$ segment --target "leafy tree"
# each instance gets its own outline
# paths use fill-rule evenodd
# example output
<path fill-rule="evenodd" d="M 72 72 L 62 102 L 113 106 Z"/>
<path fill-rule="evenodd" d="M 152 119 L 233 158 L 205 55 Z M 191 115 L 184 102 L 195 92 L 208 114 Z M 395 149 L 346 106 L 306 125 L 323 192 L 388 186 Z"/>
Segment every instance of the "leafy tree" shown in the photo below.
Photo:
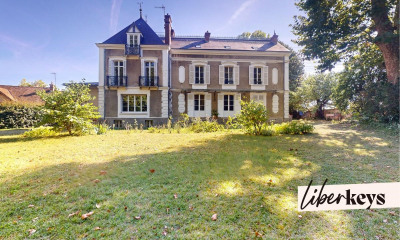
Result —
<path fill-rule="evenodd" d="M 247 39 L 251 37 L 251 33 L 249 32 L 244 32 L 237 37 L 239 38 L 247 38 Z"/>
<path fill-rule="evenodd" d="M 31 87 L 39 87 L 43 88 L 47 87 L 47 84 L 41 80 L 37 80 L 33 82 L 29 82 L 25 79 L 22 79 L 20 83 L 20 86 Z"/>
<path fill-rule="evenodd" d="M 250 38 L 266 38 L 267 36 L 268 35 L 264 32 L 260 30 L 257 30 L 252 33 Z"/>
<path fill-rule="evenodd" d="M 58 90 L 48 93 L 41 91 L 37 93 L 45 103 L 44 108 L 45 113 L 43 117 L 42 124 L 48 124 L 52 126 L 54 130 L 61 132 L 62 131 L 67 131 L 71 135 L 76 134 L 78 135 L 88 133 L 93 127 L 92 120 L 100 117 L 96 107 L 88 101 L 95 99 L 90 94 L 90 90 L 88 85 L 81 83 L 75 83 L 71 81 L 71 83 L 67 85 L 65 90 L 62 91 Z"/>
<path fill-rule="evenodd" d="M 289 57 L 289 87 L 290 91 L 296 91 L 296 90 L 300 83 L 300 80 L 304 73 L 304 63 L 301 57 L 300 53 L 299 53 L 295 51 L 288 45 L 280 41 L 278 42 L 292 52 L 291 53 Z"/>
<path fill-rule="evenodd" d="M 382 54 L 376 45 L 367 43 L 360 50 L 359 54 L 354 56 L 351 60 L 346 63 L 344 71 L 338 76 L 338 83 L 334 91 L 333 98 L 336 106 L 342 111 L 347 111 L 362 120 L 370 120 L 383 122 L 387 123 L 399 121 L 399 88 L 398 84 L 394 85 L 388 82 L 384 65 L 382 64 L 383 60 Z"/>
<path fill-rule="evenodd" d="M 268 116 L 267 111 L 264 105 L 261 103 L 256 102 L 251 100 L 252 101 L 241 101 L 241 109 L 240 113 L 236 116 L 238 124 L 242 125 L 243 126 L 245 131 L 250 134 L 259 135 L 261 134 L 263 124 L 268 120 Z"/>
<path fill-rule="evenodd" d="M 394 84 L 398 82 L 399 72 L 399 0 L 344 0 L 328 1 L 306 0 L 299 0 L 296 4 L 298 8 L 306 13 L 306 16 L 295 16 L 295 24 L 292 26 L 294 33 L 299 37 L 295 42 L 304 47 L 303 52 L 307 60 L 314 59 L 320 59 L 319 69 L 323 71 L 332 69 L 335 63 L 344 59 L 345 61 L 350 58 L 366 43 L 371 43 L 376 45 L 382 53 L 389 81 Z"/>
<path fill-rule="evenodd" d="M 307 109 L 309 108 L 316 109 L 317 116 L 320 118 L 323 118 L 323 112 L 324 108 L 332 99 L 332 94 L 333 90 L 336 85 L 336 75 L 333 73 L 325 74 L 319 73 L 321 74 L 309 75 L 302 79 L 301 84 L 296 93 L 297 100 L 299 101 L 303 108 Z"/>

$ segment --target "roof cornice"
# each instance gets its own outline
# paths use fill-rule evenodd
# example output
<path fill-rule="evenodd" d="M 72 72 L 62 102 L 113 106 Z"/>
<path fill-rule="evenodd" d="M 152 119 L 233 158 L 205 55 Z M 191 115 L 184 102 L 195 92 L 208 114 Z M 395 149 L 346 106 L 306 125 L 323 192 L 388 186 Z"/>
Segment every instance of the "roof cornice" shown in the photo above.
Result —
<path fill-rule="evenodd" d="M 288 56 L 292 53 L 289 51 L 271 51 L 261 52 L 257 51 L 241 50 L 222 50 L 200 49 L 175 49 L 171 48 L 171 54 L 198 54 L 205 55 L 203 54 L 212 55 L 226 55 L 247 56 L 277 56 L 279 57 Z"/>

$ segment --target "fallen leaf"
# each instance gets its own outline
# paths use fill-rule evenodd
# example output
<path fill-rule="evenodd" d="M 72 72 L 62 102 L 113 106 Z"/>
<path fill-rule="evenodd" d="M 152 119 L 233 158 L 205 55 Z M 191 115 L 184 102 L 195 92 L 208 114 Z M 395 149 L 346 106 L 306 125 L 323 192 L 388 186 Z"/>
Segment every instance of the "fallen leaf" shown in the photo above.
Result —
<path fill-rule="evenodd" d="M 302 217 L 302 215 L 298 215 L 298 218 L 301 219 Z"/>
<path fill-rule="evenodd" d="M 386 219 L 384 219 L 383 222 L 386 223 L 389 221 Z"/>
<path fill-rule="evenodd" d="M 27 206 L 30 208 L 33 208 L 34 206 L 35 205 L 31 204 Z"/>
<path fill-rule="evenodd" d="M 29 229 L 28 231 L 31 236 L 33 234 L 37 231 L 34 229 Z"/>
<path fill-rule="evenodd" d="M 220 194 L 215 194 L 215 197 L 218 197 L 219 195 Z"/>
<path fill-rule="evenodd" d="M 70 217 L 71 217 L 75 215 L 79 214 L 79 210 L 77 211 L 72 213 L 67 216 Z"/>
<path fill-rule="evenodd" d="M 95 231 L 100 230 L 102 229 L 99 227 L 95 227 L 94 229 Z"/>
<path fill-rule="evenodd" d="M 174 198 L 177 199 L 178 198 L 177 194 L 174 194 Z"/>
<path fill-rule="evenodd" d="M 126 211 L 127 210 L 127 206 L 124 206 L 124 210 Z"/>
<path fill-rule="evenodd" d="M 150 172 L 153 173 L 155 172 L 155 169 L 149 169 Z"/>
<path fill-rule="evenodd" d="M 102 206 L 99 204 L 94 205 L 97 207 L 95 208 L 100 208 Z"/>
<path fill-rule="evenodd" d="M 169 208 L 166 208 L 167 215 L 169 212 Z"/>
<path fill-rule="evenodd" d="M 258 232 L 255 232 L 255 236 L 258 237 L 262 237 L 262 234 Z"/>
<path fill-rule="evenodd" d="M 94 183 L 99 183 L 101 181 L 98 179 L 93 180 Z"/>
<path fill-rule="evenodd" d="M 106 175 L 107 173 L 107 171 L 102 170 L 101 172 L 100 170 L 100 175 Z"/>
<path fill-rule="evenodd" d="M 140 220 L 141 218 L 141 216 L 136 216 L 134 217 L 136 220 Z"/>
<path fill-rule="evenodd" d="M 389 213 L 390 215 L 395 216 L 396 215 L 394 211 L 390 211 Z"/>
<path fill-rule="evenodd" d="M 82 219 L 86 219 L 95 213 L 93 211 L 82 215 L 81 218 Z"/>
<path fill-rule="evenodd" d="M 274 181 L 271 179 L 269 179 L 269 183 L 272 183 Z"/>
<path fill-rule="evenodd" d="M 165 236 L 168 234 L 166 233 L 168 232 L 164 231 L 161 233 Z"/>
<path fill-rule="evenodd" d="M 211 218 L 213 220 L 211 221 L 216 221 L 217 219 L 217 214 L 213 214 Z"/>
<path fill-rule="evenodd" d="M 194 207 L 193 209 L 193 206 L 190 205 L 189 208 L 190 211 L 193 211 Z"/>
<path fill-rule="evenodd" d="M 34 222 L 36 222 L 39 218 L 40 217 L 37 217 L 31 220 Z"/>

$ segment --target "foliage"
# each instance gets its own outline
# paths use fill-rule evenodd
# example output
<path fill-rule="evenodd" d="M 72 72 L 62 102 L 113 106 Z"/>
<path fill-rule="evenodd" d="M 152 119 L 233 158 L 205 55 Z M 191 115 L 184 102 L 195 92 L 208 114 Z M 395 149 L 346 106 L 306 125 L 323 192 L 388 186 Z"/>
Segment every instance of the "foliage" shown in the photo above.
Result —
<path fill-rule="evenodd" d="M 294 42 L 304 47 L 303 52 L 307 60 L 314 59 L 319 59 L 320 65 L 318 66 L 320 70 L 331 70 L 335 63 L 343 60 L 346 61 L 351 58 L 366 43 L 376 44 L 384 55 L 387 71 L 390 75 L 389 80 L 394 83 L 398 81 L 399 61 L 398 51 L 399 47 L 399 34 L 398 30 L 399 20 L 399 0 L 373 0 L 369 1 L 351 0 L 324 1 L 306 0 L 299 0 L 296 4 L 298 8 L 304 12 L 307 16 L 295 16 L 295 23 L 292 27 L 294 32 L 299 38 Z"/>
<path fill-rule="evenodd" d="M 189 126 L 189 130 L 196 133 L 207 132 L 216 132 L 224 130 L 224 126 L 220 124 L 216 121 L 210 120 L 209 119 L 204 121 L 200 118 L 193 118 L 192 121 L 191 125 Z"/>
<path fill-rule="evenodd" d="M 271 36 L 260 30 L 257 30 L 252 33 L 248 32 L 244 32 L 238 36 L 238 38 L 242 38 L 253 39 L 266 38 Z"/>
<path fill-rule="evenodd" d="M 20 86 L 29 87 L 38 87 L 43 88 L 47 87 L 47 84 L 41 80 L 37 80 L 33 82 L 29 82 L 25 79 L 22 79 L 20 83 Z"/>
<path fill-rule="evenodd" d="M 109 131 L 109 126 L 105 123 L 101 123 L 103 124 L 98 124 L 94 127 L 94 131 L 95 131 L 97 135 L 101 135 L 107 133 L 108 129 Z"/>
<path fill-rule="evenodd" d="M 93 106 L 93 104 L 88 102 L 93 99 L 90 94 L 89 86 L 85 84 L 70 82 L 64 91 L 56 90 L 50 93 L 42 91 L 37 94 L 42 98 L 45 103 L 44 108 L 44 115 L 41 124 L 49 124 L 56 132 L 67 131 L 71 135 L 75 134 L 78 135 L 89 133 L 93 128 L 92 120 L 100 117 L 97 111 L 97 107 Z"/>
<path fill-rule="evenodd" d="M 238 124 L 242 125 L 245 132 L 249 134 L 260 135 L 261 133 L 261 129 L 263 124 L 268 121 L 268 115 L 267 111 L 265 107 L 262 103 L 257 102 L 250 100 L 252 101 L 241 101 L 241 109 L 240 113 L 236 116 Z"/>
<path fill-rule="evenodd" d="M 319 74 L 311 75 L 304 77 L 301 81 L 301 85 L 295 93 L 291 93 L 294 99 L 299 106 L 300 104 L 302 109 L 308 109 L 317 110 L 317 116 L 323 119 L 323 109 L 332 99 L 332 93 L 336 85 L 337 78 L 334 73 L 324 74 Z"/>
<path fill-rule="evenodd" d="M 345 69 L 339 76 L 338 83 L 334 91 L 333 97 L 336 106 L 342 111 L 347 111 L 360 120 L 388 123 L 399 122 L 399 87 L 398 83 L 394 85 L 387 80 L 386 71 L 383 64 L 383 55 L 375 45 L 366 44 L 364 48 L 360 49 L 359 54 L 355 55 L 352 59 L 345 64 Z"/>
<path fill-rule="evenodd" d="M 273 129 L 276 134 L 291 134 L 295 135 L 312 133 L 314 131 L 314 127 L 313 125 L 301 120 L 300 121 L 296 120 L 294 120 L 290 122 L 286 122 L 279 124 L 273 125 Z"/>
<path fill-rule="evenodd" d="M 40 106 L 30 105 L 26 105 L 8 104 L 6 105 L 0 105 L 0 129 L 9 128 L 27 128 L 32 127 L 39 123 L 41 119 L 41 115 L 42 111 Z"/>
<path fill-rule="evenodd" d="M 41 127 L 35 128 L 34 128 L 29 131 L 24 132 L 23 136 L 29 138 L 34 138 L 47 137 L 56 136 L 57 134 L 57 132 L 51 129 L 53 128 L 49 127 L 39 126 Z"/>
<path fill-rule="evenodd" d="M 284 43 L 281 41 L 279 41 L 280 44 L 287 48 L 291 52 L 289 58 L 289 87 L 290 91 L 296 91 L 300 84 L 300 80 L 304 73 L 304 62 L 302 58 L 300 53 L 294 50 L 288 45 Z"/>

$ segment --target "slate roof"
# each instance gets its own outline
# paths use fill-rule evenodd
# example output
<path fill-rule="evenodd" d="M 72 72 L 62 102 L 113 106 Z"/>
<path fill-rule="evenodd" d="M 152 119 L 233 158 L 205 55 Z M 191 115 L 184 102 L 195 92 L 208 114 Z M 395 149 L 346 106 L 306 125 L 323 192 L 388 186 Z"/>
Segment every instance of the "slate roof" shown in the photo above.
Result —
<path fill-rule="evenodd" d="M 140 42 L 141 45 L 164 45 L 164 43 L 162 40 L 145 21 L 141 18 L 139 18 L 139 19 L 135 21 L 110 38 L 103 42 L 103 44 L 127 44 L 127 39 L 126 34 L 129 29 L 133 26 L 138 28 L 142 35 Z"/>
<path fill-rule="evenodd" d="M 35 93 L 40 90 L 44 90 L 49 93 L 50 89 L 51 88 L 30 87 L 15 86 L 5 85 L 0 85 L 0 94 L 1 94 L 6 97 L 7 101 L 24 103 L 37 104 L 43 104 L 43 102 L 40 97 Z"/>
<path fill-rule="evenodd" d="M 237 50 L 269 52 L 289 52 L 289 50 L 279 43 L 275 44 L 268 39 L 257 40 L 249 39 L 230 39 L 210 38 L 209 42 L 207 42 L 202 38 L 183 38 L 175 37 L 177 38 L 172 38 L 171 49 L 185 49 L 208 50 L 230 50 L 228 51 Z"/>

